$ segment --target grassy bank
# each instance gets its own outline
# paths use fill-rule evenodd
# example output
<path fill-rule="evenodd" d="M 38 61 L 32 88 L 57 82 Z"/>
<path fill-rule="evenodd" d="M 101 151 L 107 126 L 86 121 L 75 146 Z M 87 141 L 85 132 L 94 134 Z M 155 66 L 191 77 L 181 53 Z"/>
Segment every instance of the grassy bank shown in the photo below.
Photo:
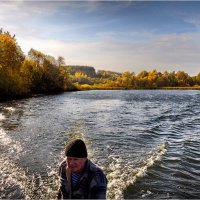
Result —
<path fill-rule="evenodd" d="M 96 84 L 92 85 L 86 84 L 77 84 L 76 86 L 78 90 L 82 91 L 87 90 L 144 90 L 149 89 L 154 90 L 152 89 L 156 90 L 160 89 L 167 90 L 200 90 L 200 86 L 186 87 L 167 87 L 151 88 L 134 88 L 122 87 L 110 86 L 103 84 Z"/>
<path fill-rule="evenodd" d="M 194 86 L 192 87 L 164 87 L 158 89 L 172 90 L 200 90 L 200 86 Z"/>
<path fill-rule="evenodd" d="M 86 84 L 78 84 L 76 85 L 77 89 L 82 91 L 83 90 L 124 90 L 127 88 L 123 87 L 117 87 L 109 86 L 102 84 L 96 84 L 92 85 Z"/>

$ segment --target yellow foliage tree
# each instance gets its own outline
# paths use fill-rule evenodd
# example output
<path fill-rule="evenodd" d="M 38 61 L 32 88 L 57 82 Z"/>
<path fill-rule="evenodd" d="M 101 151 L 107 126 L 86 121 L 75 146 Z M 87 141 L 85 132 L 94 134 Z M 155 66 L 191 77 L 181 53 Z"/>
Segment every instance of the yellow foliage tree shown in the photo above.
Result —
<path fill-rule="evenodd" d="M 15 36 L 11 36 L 9 32 L 5 32 L 3 33 L 1 29 L 0 34 L 0 64 L 2 68 L 17 70 L 20 68 L 25 58 L 25 57 L 21 49 L 18 45 L 16 41 Z"/>
<path fill-rule="evenodd" d="M 28 90 L 27 89 L 23 83 L 23 79 L 20 75 L 20 68 L 23 62 L 25 57 L 21 49 L 18 45 L 16 41 L 15 36 L 11 36 L 9 32 L 3 32 L 1 28 L 0 33 L 0 84 L 0 92 L 1 98 L 6 98 L 15 96 L 19 95 L 23 95 L 27 94 Z"/>

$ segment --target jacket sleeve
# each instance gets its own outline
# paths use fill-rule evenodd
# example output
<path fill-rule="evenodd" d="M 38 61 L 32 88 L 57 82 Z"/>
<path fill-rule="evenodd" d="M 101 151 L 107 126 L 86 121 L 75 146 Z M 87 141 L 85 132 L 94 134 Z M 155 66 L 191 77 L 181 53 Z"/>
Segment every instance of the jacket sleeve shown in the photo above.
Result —
<path fill-rule="evenodd" d="M 95 199 L 106 199 L 107 184 L 107 180 L 105 175 L 104 174 L 101 170 L 97 170 L 99 171 L 96 171 L 93 178 L 91 182 L 91 187 L 90 198 Z"/>
<path fill-rule="evenodd" d="M 57 199 L 61 199 L 62 198 L 61 191 L 59 188 L 57 195 Z"/>
<path fill-rule="evenodd" d="M 104 187 L 99 187 L 95 188 L 92 192 L 92 199 L 106 199 L 106 188 Z"/>
<path fill-rule="evenodd" d="M 59 189 L 57 193 L 57 199 L 61 199 L 62 197 L 60 186 L 60 181 L 59 182 Z M 58 175 L 59 179 L 60 179 L 61 173 L 60 175 L 61 171 L 61 164 L 59 167 L 59 171 Z"/>
<path fill-rule="evenodd" d="M 59 181 L 59 189 L 57 193 L 57 199 L 63 199 L 64 198 L 63 193 L 64 189 L 62 188 L 65 188 L 63 184 L 63 179 L 64 179 L 63 175 L 65 172 L 66 164 L 66 160 L 63 160 L 59 166 L 59 171 L 58 175 Z"/>

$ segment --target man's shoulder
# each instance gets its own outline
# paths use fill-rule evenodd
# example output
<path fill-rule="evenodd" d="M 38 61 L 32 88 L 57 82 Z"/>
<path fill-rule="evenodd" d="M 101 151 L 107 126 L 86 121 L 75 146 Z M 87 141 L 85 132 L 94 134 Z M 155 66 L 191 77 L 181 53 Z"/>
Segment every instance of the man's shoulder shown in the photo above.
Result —
<path fill-rule="evenodd" d="M 96 183 L 102 185 L 106 185 L 107 180 L 105 175 L 102 169 L 90 161 L 89 162 L 89 166 L 90 170 L 92 173 L 93 178 Z"/>
<path fill-rule="evenodd" d="M 61 167 L 66 167 L 67 165 L 67 163 L 65 159 L 59 164 L 59 167 L 63 168 Z"/>
<path fill-rule="evenodd" d="M 96 173 L 100 172 L 98 173 L 103 173 L 102 169 L 91 161 L 89 159 L 88 161 L 88 166 L 89 170 L 93 172 L 98 172 Z"/>

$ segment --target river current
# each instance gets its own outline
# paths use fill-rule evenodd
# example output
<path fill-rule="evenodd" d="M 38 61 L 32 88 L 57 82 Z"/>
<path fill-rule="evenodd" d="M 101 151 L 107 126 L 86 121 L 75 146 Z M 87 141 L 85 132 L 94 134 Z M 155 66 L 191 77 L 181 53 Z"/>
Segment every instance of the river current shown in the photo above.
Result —
<path fill-rule="evenodd" d="M 55 95 L 43 96 L 5 102 L 0 102 L 0 198 L 15 199 L 21 198 L 26 199 L 55 199 L 58 186 L 58 167 L 64 156 L 64 148 L 65 142 L 72 138 L 81 138 L 86 142 L 90 159 L 104 170 L 108 180 L 108 186 L 107 199 L 198 199 L 200 195 L 200 91 L 190 90 L 183 91 L 175 90 L 161 90 L 99 91 L 88 91 L 71 92 Z"/>

